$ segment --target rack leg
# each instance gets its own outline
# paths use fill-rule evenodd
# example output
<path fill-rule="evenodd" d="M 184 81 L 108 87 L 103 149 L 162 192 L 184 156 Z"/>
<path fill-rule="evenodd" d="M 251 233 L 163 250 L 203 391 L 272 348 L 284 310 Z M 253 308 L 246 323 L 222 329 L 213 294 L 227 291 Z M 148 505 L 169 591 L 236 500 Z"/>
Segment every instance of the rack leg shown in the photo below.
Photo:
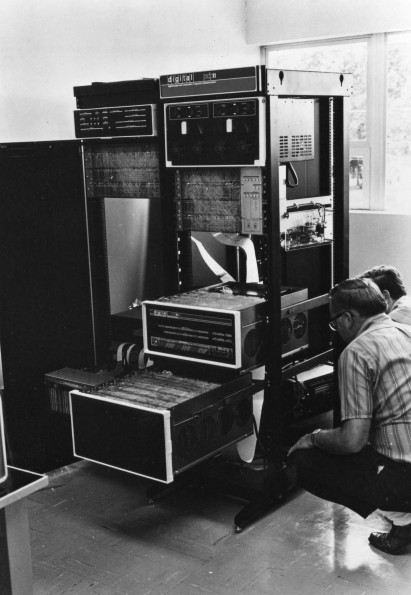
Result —
<path fill-rule="evenodd" d="M 279 480 L 279 486 L 275 489 L 270 490 L 268 486 L 261 493 L 247 503 L 239 513 L 235 516 L 234 521 L 235 532 L 239 533 L 247 526 L 271 512 L 285 501 L 287 497 L 294 487 L 286 481 L 282 476 Z"/>

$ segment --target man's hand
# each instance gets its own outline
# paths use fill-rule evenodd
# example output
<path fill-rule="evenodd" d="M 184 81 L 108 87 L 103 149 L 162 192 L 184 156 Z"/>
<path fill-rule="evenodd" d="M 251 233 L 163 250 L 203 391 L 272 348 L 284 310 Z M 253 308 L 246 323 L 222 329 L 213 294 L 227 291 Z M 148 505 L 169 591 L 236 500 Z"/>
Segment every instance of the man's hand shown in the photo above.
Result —
<path fill-rule="evenodd" d="M 295 450 L 300 449 L 304 449 L 313 448 L 313 442 L 312 444 L 311 434 L 307 434 L 303 436 L 290 448 L 288 452 L 288 456 Z"/>
<path fill-rule="evenodd" d="M 351 454 L 359 452 L 365 447 L 368 442 L 371 423 L 371 419 L 356 418 L 343 421 L 341 426 L 337 428 L 321 430 L 319 444 L 316 437 L 316 445 L 327 452 L 340 455 Z M 288 451 L 289 456 L 294 450 L 301 449 L 308 449 L 314 447 L 311 436 L 311 434 L 306 434 L 299 439 Z"/>

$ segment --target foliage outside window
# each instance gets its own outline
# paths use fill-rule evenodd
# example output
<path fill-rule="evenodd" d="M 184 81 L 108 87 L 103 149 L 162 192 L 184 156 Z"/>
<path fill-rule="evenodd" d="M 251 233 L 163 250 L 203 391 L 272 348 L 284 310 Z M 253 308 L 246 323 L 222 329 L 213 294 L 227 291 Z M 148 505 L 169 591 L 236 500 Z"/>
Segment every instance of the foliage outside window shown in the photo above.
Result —
<path fill-rule="evenodd" d="M 385 186 L 386 208 L 393 211 L 411 210 L 411 201 L 409 197 L 411 186 L 411 50 L 411 33 L 388 35 L 387 58 L 387 113 L 386 136 L 386 167 Z"/>

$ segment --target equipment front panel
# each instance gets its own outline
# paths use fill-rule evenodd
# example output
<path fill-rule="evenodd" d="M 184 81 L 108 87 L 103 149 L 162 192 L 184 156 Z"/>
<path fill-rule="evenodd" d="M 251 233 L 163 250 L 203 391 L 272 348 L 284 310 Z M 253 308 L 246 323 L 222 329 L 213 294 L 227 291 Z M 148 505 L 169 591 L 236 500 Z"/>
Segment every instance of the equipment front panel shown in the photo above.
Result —
<path fill-rule="evenodd" d="M 235 344 L 236 338 L 239 334 L 239 313 L 234 312 L 208 311 L 203 309 L 193 310 L 192 308 L 176 307 L 166 304 L 148 302 L 143 305 L 143 314 L 146 325 L 146 353 L 186 358 L 234 367 L 239 366 L 236 356 L 237 352 Z"/>
<path fill-rule="evenodd" d="M 265 119 L 265 98 L 256 97 L 191 103 L 184 102 L 165 105 L 166 166 L 170 167 L 215 166 L 264 166 L 266 158 Z"/>
<path fill-rule="evenodd" d="M 156 136 L 157 132 L 156 113 L 157 106 L 153 105 L 136 105 L 134 106 L 128 106 L 97 108 L 82 109 L 74 111 L 75 129 L 76 138 L 104 137 L 145 136 Z"/>

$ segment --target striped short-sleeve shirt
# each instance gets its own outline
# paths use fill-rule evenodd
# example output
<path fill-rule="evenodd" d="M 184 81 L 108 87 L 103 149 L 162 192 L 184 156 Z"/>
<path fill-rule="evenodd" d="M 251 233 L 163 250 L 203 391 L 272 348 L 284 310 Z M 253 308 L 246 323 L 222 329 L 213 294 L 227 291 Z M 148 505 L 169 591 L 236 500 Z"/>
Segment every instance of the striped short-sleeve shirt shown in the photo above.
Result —
<path fill-rule="evenodd" d="M 390 318 L 396 322 L 411 325 L 411 296 L 406 295 L 399 298 L 394 304 L 389 314 Z"/>
<path fill-rule="evenodd" d="M 384 313 L 368 319 L 361 328 L 357 336 L 343 351 L 338 362 L 342 420 L 355 419 L 371 419 L 370 443 L 379 452 L 392 459 L 411 463 L 411 327 L 395 322 Z"/>

